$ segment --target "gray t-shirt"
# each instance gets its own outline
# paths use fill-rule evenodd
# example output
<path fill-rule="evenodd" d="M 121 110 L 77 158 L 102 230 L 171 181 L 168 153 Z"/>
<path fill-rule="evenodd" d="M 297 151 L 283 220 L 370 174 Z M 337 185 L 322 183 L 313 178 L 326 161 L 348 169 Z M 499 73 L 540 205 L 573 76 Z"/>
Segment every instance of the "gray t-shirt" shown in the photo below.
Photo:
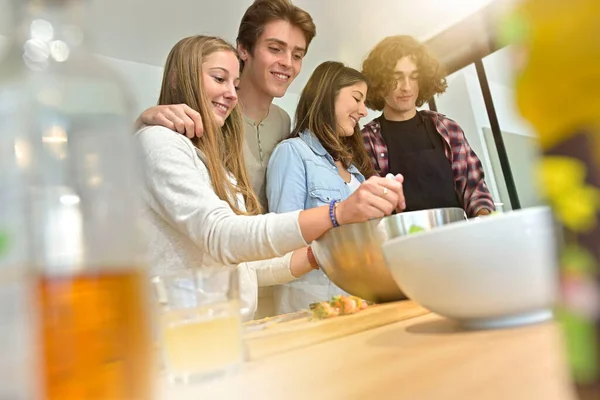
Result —
<path fill-rule="evenodd" d="M 245 128 L 245 161 L 251 184 L 261 203 L 265 212 L 268 210 L 266 192 L 266 171 L 270 157 L 276 145 L 281 141 L 289 137 L 291 126 L 290 116 L 281 108 L 275 104 L 271 104 L 267 117 L 259 124 L 258 124 L 244 114 Z"/>

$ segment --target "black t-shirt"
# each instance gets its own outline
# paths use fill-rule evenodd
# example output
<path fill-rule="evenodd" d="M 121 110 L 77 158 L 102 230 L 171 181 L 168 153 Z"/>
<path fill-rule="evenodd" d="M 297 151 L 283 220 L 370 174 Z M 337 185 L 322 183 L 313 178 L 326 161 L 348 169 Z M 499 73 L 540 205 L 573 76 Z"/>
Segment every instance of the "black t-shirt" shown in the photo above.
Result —
<path fill-rule="evenodd" d="M 407 153 L 412 153 L 435 148 L 431 138 L 434 137 L 443 148 L 443 138 L 436 131 L 434 135 L 428 135 L 428 129 L 435 129 L 432 124 L 425 123 L 424 118 L 418 113 L 412 118 L 405 121 L 388 121 L 382 116 L 380 121 L 381 125 L 381 132 L 388 149 L 388 160 L 391 160 L 400 155 Z M 428 128 L 428 124 L 432 127 Z"/>
<path fill-rule="evenodd" d="M 446 156 L 443 137 L 437 132 L 434 121 L 426 115 L 417 114 L 416 116 L 406 121 L 388 121 L 380 117 L 381 133 L 388 150 L 388 162 L 389 172 L 393 174 L 401 173 L 404 177 L 404 192 L 406 199 L 406 211 L 412 211 L 442 207 L 461 207 L 456 194 L 454 184 L 454 176 L 451 163 Z"/>

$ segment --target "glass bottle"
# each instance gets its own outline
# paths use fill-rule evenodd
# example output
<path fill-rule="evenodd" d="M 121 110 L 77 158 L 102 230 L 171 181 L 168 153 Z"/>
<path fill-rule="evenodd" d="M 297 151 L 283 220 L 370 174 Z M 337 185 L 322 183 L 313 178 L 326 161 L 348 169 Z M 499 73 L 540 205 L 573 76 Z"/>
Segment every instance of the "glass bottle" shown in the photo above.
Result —
<path fill-rule="evenodd" d="M 27 212 L 22 224 L 28 228 L 28 254 L 19 269 L 26 270 L 34 304 L 32 328 L 38 333 L 30 347 L 39 351 L 37 367 L 41 397 L 49 399 L 152 399 L 152 369 L 149 316 L 144 269 L 138 226 L 137 158 L 133 144 L 129 96 L 119 78 L 87 50 L 85 28 L 81 23 L 84 9 L 82 0 L 13 0 L 17 14 L 15 34 L 0 64 L 0 141 L 17 143 L 18 170 L 26 187 L 24 206 Z"/>

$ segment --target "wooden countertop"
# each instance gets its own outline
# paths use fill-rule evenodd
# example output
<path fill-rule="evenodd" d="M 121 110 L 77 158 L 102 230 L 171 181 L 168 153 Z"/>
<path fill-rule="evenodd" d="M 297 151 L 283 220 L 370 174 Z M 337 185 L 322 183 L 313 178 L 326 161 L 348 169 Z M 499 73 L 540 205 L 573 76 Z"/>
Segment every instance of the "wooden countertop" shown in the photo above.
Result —
<path fill-rule="evenodd" d="M 310 313 L 303 312 L 286 315 L 290 317 L 306 315 L 304 318 L 278 323 L 272 326 L 268 326 L 269 320 L 266 328 L 253 332 L 245 332 L 244 339 L 247 352 L 247 358 L 252 361 L 261 360 L 274 354 L 288 352 L 297 348 L 305 348 L 321 342 L 325 342 L 400 321 L 405 320 L 429 313 L 429 310 L 410 300 L 401 301 L 373 306 L 354 314 L 321 320 L 314 320 L 309 317 Z M 263 321 L 252 321 L 259 326 L 265 326 Z"/>
<path fill-rule="evenodd" d="M 483 331 L 463 331 L 451 322 L 434 314 L 428 314 L 399 322 L 246 363 L 238 374 L 209 383 L 186 386 L 171 386 L 163 382 L 159 388 L 159 399 L 321 399 L 333 400 L 338 399 L 495 400 L 575 400 L 564 363 L 563 346 L 557 325 L 552 322 L 511 329 Z"/>

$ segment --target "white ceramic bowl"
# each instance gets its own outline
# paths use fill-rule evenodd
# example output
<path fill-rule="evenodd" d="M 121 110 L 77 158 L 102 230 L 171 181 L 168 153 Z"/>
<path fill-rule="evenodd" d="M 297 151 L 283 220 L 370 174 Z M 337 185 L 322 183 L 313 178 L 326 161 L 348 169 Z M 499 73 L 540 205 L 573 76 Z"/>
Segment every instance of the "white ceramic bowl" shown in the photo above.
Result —
<path fill-rule="evenodd" d="M 558 270 L 556 252 L 556 233 L 550 209 L 545 207 L 537 207 L 458 222 L 432 230 L 389 240 L 383 246 L 384 257 L 397 284 L 407 296 L 434 312 L 459 322 L 466 327 L 478 329 L 511 326 L 542 321 L 552 317 L 552 308 L 556 299 Z"/>

